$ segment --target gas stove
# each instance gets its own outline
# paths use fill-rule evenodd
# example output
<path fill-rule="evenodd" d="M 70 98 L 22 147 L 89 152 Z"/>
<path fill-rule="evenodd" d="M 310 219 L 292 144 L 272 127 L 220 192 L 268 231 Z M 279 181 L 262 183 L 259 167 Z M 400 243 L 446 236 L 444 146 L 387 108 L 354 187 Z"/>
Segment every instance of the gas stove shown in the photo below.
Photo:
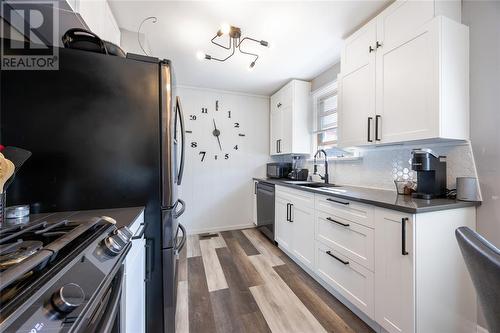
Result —
<path fill-rule="evenodd" d="M 131 245 L 132 235 L 127 227 L 116 228 L 114 219 L 106 216 L 94 216 L 82 219 L 68 214 L 68 218 L 39 218 L 27 223 L 0 226 L 0 332 L 85 332 L 110 331 L 114 326 L 118 311 L 123 273 L 122 262 Z"/>

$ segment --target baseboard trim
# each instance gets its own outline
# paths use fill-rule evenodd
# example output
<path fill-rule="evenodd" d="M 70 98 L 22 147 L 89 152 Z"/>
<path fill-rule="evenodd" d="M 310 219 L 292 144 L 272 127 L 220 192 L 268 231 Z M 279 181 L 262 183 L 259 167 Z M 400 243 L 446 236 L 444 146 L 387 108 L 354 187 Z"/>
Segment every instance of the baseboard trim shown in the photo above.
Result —
<path fill-rule="evenodd" d="M 216 227 L 208 228 L 195 229 L 191 230 L 189 228 L 187 232 L 188 234 L 189 235 L 194 235 L 204 233 L 212 233 L 225 231 L 242 229 L 249 228 L 255 228 L 255 224 L 253 223 L 247 223 L 249 224 L 233 225 Z"/>
<path fill-rule="evenodd" d="M 489 331 L 485 328 L 479 325 L 477 325 L 477 333 L 489 333 Z"/>

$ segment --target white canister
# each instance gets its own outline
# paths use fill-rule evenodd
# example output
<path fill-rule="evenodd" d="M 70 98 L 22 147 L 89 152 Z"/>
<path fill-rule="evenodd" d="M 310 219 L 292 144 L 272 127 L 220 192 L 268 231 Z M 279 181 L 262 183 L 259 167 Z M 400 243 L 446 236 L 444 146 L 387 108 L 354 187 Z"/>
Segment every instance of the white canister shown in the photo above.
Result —
<path fill-rule="evenodd" d="M 474 177 L 457 177 L 456 182 L 457 190 L 457 200 L 466 201 L 481 201 L 479 190 L 478 179 Z"/>

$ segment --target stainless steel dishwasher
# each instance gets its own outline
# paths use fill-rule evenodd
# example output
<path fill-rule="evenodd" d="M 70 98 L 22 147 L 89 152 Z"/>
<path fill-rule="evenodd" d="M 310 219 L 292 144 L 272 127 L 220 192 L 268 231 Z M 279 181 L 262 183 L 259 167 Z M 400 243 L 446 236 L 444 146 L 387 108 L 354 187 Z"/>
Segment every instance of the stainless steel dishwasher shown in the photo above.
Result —
<path fill-rule="evenodd" d="M 266 236 L 272 241 L 274 242 L 274 234 L 275 212 L 275 188 L 274 184 L 262 181 L 259 181 L 256 186 L 257 200 L 257 228 Z"/>

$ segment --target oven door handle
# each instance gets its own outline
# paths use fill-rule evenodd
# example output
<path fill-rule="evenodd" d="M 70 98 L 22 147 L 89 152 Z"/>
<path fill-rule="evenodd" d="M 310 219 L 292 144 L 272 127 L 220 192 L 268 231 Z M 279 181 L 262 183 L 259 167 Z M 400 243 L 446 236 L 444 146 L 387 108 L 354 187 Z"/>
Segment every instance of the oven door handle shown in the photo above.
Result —
<path fill-rule="evenodd" d="M 104 333 L 108 333 L 112 331 L 119 308 L 123 286 L 123 279 L 124 273 L 122 268 L 119 273 L 120 278 L 116 283 L 117 287 L 113 291 L 108 302 L 108 306 L 106 307 L 106 311 L 100 321 L 99 329 L 95 332 Z"/>

